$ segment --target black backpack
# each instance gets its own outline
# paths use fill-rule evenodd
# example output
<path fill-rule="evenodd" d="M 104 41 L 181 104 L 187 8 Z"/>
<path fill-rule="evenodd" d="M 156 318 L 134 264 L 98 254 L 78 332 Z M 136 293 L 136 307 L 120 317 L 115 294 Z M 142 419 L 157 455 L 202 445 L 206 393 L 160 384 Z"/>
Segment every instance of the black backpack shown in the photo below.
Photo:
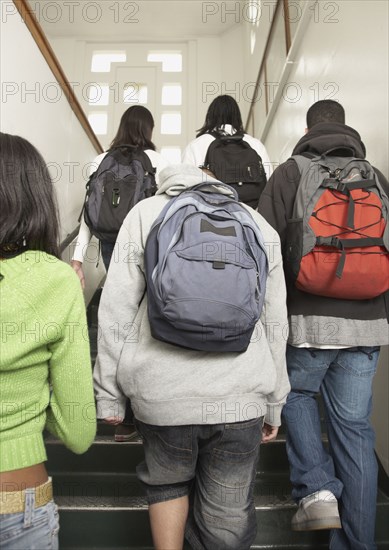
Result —
<path fill-rule="evenodd" d="M 266 175 L 261 158 L 255 150 L 243 139 L 243 135 L 239 134 L 229 135 L 223 135 L 215 132 L 211 134 L 216 139 L 209 145 L 204 162 L 204 167 L 212 172 L 218 180 L 234 187 L 238 194 L 239 200 L 255 209 L 257 209 L 259 198 L 267 182 Z"/>
<path fill-rule="evenodd" d="M 84 206 L 84 219 L 92 234 L 102 241 L 114 243 L 120 228 L 125 218 L 132 207 L 141 200 L 154 195 L 157 189 L 155 178 L 155 169 L 146 153 L 130 145 L 122 145 L 109 150 L 96 170 L 90 177 L 86 186 L 86 194 Z"/>

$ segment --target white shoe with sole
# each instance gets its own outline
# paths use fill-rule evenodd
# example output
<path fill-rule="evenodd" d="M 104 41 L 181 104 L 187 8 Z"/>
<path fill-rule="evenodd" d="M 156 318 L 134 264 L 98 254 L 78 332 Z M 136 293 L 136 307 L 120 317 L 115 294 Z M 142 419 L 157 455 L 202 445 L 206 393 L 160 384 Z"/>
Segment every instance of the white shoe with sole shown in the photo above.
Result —
<path fill-rule="evenodd" d="M 298 510 L 292 519 L 291 524 L 292 531 L 306 531 L 326 529 L 337 529 L 341 528 L 341 523 L 339 515 L 337 499 L 330 491 L 324 490 L 313 493 L 302 499 L 299 503 Z"/>

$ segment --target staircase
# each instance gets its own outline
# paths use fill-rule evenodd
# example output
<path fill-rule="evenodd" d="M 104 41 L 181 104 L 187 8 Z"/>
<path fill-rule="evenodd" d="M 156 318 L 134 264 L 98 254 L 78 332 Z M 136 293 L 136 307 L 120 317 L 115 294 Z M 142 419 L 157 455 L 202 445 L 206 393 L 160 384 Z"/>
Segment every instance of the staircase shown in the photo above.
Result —
<path fill-rule="evenodd" d="M 69 451 L 57 440 L 51 437 L 46 438 L 49 472 L 53 479 L 55 500 L 59 507 L 60 517 L 60 550 L 98 550 L 153 549 L 146 500 L 136 476 L 136 466 L 143 458 L 142 443 L 135 431 L 132 439 L 124 443 L 116 443 L 113 438 L 114 428 L 99 422 L 97 437 L 88 452 L 83 455 L 76 455 Z M 288 474 L 288 465 L 285 448 L 285 436 L 282 432 L 275 441 L 261 447 L 255 487 L 255 502 L 258 530 L 252 549 L 295 550 L 328 548 L 328 531 L 304 532 L 293 532 L 290 528 L 290 520 L 297 507 L 290 497 L 291 487 Z M 378 550 L 389 550 L 389 489 L 388 476 L 380 469 L 376 532 Z M 94 359 L 96 352 L 97 316 L 99 293 L 96 294 L 88 310 L 92 355 Z"/>

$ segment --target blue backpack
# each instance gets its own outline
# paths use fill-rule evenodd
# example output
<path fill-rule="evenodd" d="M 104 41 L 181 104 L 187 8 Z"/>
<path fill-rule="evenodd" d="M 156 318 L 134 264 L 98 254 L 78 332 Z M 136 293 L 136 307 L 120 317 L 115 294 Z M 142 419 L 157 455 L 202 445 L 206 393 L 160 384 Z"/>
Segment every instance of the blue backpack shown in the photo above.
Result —
<path fill-rule="evenodd" d="M 220 193 L 214 185 L 204 183 L 186 190 L 169 201 L 151 228 L 145 247 L 145 264 L 148 298 L 148 313 L 152 336 L 156 339 L 190 349 L 219 352 L 242 352 L 247 349 L 250 339 L 263 307 L 268 269 L 268 262 L 263 239 L 260 229 L 247 209 L 238 202 L 237 192 L 228 185 L 217 184 L 233 193 L 234 197 Z"/>

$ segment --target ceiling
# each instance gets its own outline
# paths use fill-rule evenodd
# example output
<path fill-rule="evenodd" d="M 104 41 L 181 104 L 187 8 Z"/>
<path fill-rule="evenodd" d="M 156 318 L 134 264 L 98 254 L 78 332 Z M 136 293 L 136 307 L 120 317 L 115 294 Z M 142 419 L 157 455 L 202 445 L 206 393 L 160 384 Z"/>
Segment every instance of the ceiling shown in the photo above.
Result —
<path fill-rule="evenodd" d="M 186 40 L 199 37 L 220 35 L 242 21 L 245 17 L 244 0 L 209 1 L 201 0 L 138 0 L 134 1 L 120 0 L 104 0 L 90 1 L 58 0 L 51 2 L 44 0 L 29 0 L 32 10 L 49 38 L 70 37 L 80 39 L 106 42 L 119 41 L 167 41 Z"/>

